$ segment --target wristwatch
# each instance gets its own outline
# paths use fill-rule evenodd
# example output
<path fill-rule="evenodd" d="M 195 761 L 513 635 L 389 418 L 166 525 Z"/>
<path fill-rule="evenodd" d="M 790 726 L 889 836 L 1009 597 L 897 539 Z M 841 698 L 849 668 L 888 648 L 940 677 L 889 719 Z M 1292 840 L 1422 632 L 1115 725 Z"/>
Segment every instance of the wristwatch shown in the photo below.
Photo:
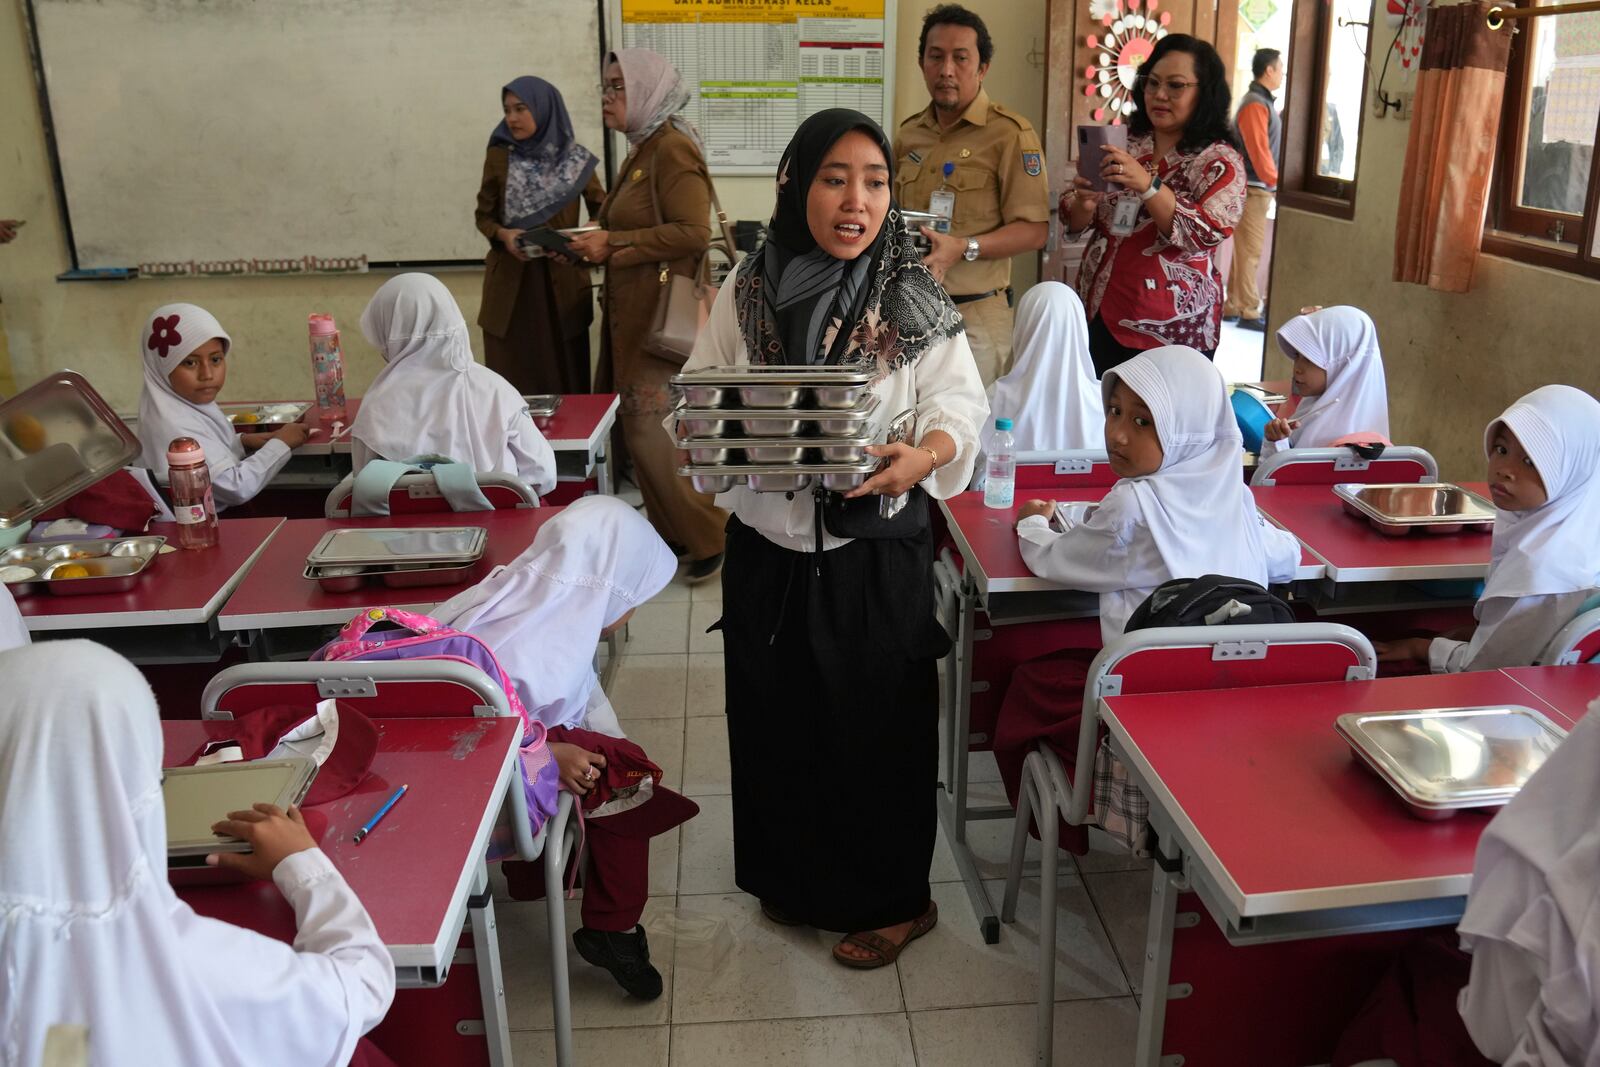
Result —
<path fill-rule="evenodd" d="M 967 261 L 975 261 L 979 256 L 980 248 L 978 240 L 974 237 L 969 237 L 966 242 L 966 247 L 962 257 Z"/>
<path fill-rule="evenodd" d="M 1148 202 L 1156 196 L 1163 184 L 1162 179 L 1157 175 L 1152 175 L 1151 183 L 1145 191 L 1139 194 L 1140 202 Z"/>

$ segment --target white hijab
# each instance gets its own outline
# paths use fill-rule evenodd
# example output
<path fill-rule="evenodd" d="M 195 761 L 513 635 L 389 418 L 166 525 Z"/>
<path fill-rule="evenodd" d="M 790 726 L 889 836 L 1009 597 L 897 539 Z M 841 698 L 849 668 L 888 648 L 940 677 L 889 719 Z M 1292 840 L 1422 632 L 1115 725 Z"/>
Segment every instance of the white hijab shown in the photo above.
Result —
<path fill-rule="evenodd" d="M 600 631 L 661 591 L 676 573 L 676 558 L 646 519 L 614 497 L 596 496 L 579 499 L 541 527 L 532 545 L 510 564 L 496 569 L 484 580 L 438 607 L 432 615 L 444 624 L 473 634 L 489 645 L 510 676 L 528 712 L 550 728 L 581 726 L 597 680 L 592 666 Z"/>
<path fill-rule="evenodd" d="M 0 583 L 0 652 L 29 645 L 31 641 L 30 634 L 8 587 Z"/>
<path fill-rule="evenodd" d="M 1585 392 L 1566 385 L 1548 385 L 1525 395 L 1488 426 L 1485 432 L 1485 455 L 1491 450 L 1495 428 L 1503 423 L 1516 437 L 1536 467 L 1547 491 L 1547 502 L 1532 511 L 1516 513 L 1496 510 L 1490 567 L 1480 601 L 1493 597 L 1520 597 L 1569 593 L 1600 587 L 1600 402 Z"/>
<path fill-rule="evenodd" d="M 1268 585 L 1269 570 L 1260 517 L 1242 475 L 1242 439 L 1221 372 L 1200 353 L 1183 345 L 1150 349 L 1108 371 L 1102 381 L 1103 401 L 1109 407 L 1114 383 L 1119 379 L 1145 402 L 1152 414 L 1164 453 L 1161 467 L 1153 474 L 1120 482 L 1101 507 L 1119 508 L 1131 493 L 1162 561 L 1164 573 L 1128 576 L 1130 588 L 1153 587 L 1171 579 L 1216 573 Z"/>
<path fill-rule="evenodd" d="M 192 437 L 202 445 L 208 466 L 213 473 L 233 467 L 245 457 L 245 449 L 235 429 L 215 402 L 197 406 L 178 395 L 170 383 L 170 373 L 194 350 L 215 337 L 222 341 L 225 354 L 231 354 L 231 339 L 214 316 L 196 305 L 180 303 L 161 306 L 149 317 L 140 336 L 144 380 L 140 398 L 137 429 L 142 448 L 142 463 L 164 482 L 168 469 L 166 455 L 169 443 L 177 437 Z"/>
<path fill-rule="evenodd" d="M 118 654 L 87 640 L 48 641 L 0 656 L 0 893 L 0 1064 L 38 1065 L 47 1028 L 56 1022 L 88 1026 L 91 1063 L 329 1065 L 347 1063 L 360 1036 L 349 1020 L 347 1006 L 324 985 L 283 980 L 298 961 L 292 946 L 197 914 L 176 897 L 166 878 L 166 829 L 161 787 L 163 740 L 153 695 L 139 672 Z"/>
<path fill-rule="evenodd" d="M 516 476 L 519 468 L 508 446 L 508 428 L 527 404 L 509 381 L 473 360 L 467 326 L 455 300 L 443 284 L 429 274 L 411 273 L 394 276 L 378 290 L 361 317 L 361 333 L 381 354 L 386 364 L 362 399 L 351 433 L 378 456 L 396 461 L 424 455 L 439 455 L 470 464 L 478 472 L 496 471 Z"/>
<path fill-rule="evenodd" d="M 1355 307 L 1333 306 L 1291 319 L 1277 332 L 1279 347 L 1290 357 L 1303 356 L 1328 374 L 1324 394 L 1304 399 L 1294 413 L 1302 422 L 1287 439 L 1288 447 L 1325 447 L 1346 436 L 1358 433 L 1375 433 L 1388 440 L 1389 423 L 1385 373 L 1375 325 L 1366 313 Z"/>
<path fill-rule="evenodd" d="M 1089 352 L 1088 331 L 1083 304 L 1074 289 L 1061 283 L 1047 280 L 1032 287 L 1019 301 L 1013 338 L 1014 368 L 991 386 L 990 405 L 993 418 L 1011 418 L 1017 452 L 1104 448 L 1104 415 L 1100 387 Z"/>
<path fill-rule="evenodd" d="M 1461 995 L 1462 1014 L 1478 1044 L 1513 1044 L 1516 1064 L 1600 1064 L 1600 850 L 1600 728 L 1600 706 L 1597 702 L 1513 800 L 1489 824 L 1479 841 L 1466 909 L 1458 928 L 1464 948 L 1477 951 L 1471 982 Z M 1491 957 L 1502 973 L 1487 973 Z M 1485 943 L 1504 951 L 1490 953 Z M 1498 1059 L 1507 1049 L 1492 1049 Z"/>

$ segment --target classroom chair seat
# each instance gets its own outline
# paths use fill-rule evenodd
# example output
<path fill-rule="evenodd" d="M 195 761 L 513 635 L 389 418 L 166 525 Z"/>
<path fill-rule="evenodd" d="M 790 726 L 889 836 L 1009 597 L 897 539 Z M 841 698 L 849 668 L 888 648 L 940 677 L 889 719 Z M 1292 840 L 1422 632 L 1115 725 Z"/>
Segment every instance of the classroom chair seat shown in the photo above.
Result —
<path fill-rule="evenodd" d="M 1582 611 L 1570 622 L 1555 634 L 1535 662 L 1535 666 L 1558 665 L 1572 665 L 1600 661 L 1600 595 L 1586 602 Z"/>
<path fill-rule="evenodd" d="M 1250 480 L 1252 486 L 1355 483 L 1372 484 L 1408 484 L 1437 482 L 1438 478 L 1438 462 L 1425 450 L 1417 446 L 1395 445 L 1386 448 L 1377 459 L 1365 460 L 1346 447 L 1289 449 L 1262 457 Z"/>
<path fill-rule="evenodd" d="M 1001 919 L 1005 923 L 1015 922 L 1029 825 L 1037 824 L 1041 842 L 1039 964 L 1036 1028 L 1036 1063 L 1051 1064 L 1054 1016 L 1056 912 L 1059 818 L 1078 827 L 1098 821 L 1092 809 L 1096 754 L 1105 736 L 1098 714 L 1102 696 L 1367 679 L 1376 677 L 1377 657 L 1367 637 L 1345 625 L 1309 622 L 1262 625 L 1150 628 L 1125 634 L 1095 656 L 1084 691 L 1076 763 L 1070 776 L 1055 751 L 1040 743 L 1024 758 Z"/>

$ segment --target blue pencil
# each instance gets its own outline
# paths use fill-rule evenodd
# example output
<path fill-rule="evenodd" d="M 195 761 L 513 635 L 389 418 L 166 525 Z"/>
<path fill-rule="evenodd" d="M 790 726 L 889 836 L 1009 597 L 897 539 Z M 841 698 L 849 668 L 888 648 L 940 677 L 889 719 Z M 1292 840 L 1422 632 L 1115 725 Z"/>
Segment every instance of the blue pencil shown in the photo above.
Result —
<path fill-rule="evenodd" d="M 359 844 L 375 827 L 379 822 L 408 790 L 408 785 L 402 784 L 364 825 L 355 832 L 353 840 L 355 844 Z"/>

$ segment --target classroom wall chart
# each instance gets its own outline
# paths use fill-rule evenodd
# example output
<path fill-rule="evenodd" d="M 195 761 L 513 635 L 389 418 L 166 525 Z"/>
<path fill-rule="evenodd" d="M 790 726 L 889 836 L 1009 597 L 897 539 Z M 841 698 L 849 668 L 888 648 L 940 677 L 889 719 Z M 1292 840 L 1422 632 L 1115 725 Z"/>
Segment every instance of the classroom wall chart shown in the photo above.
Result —
<path fill-rule="evenodd" d="M 892 130 L 893 36 L 895 0 L 621 0 L 619 5 L 621 46 L 649 48 L 671 60 L 691 87 L 693 98 L 683 114 L 702 131 L 709 168 L 720 174 L 771 174 L 799 121 L 826 107 L 847 107 L 862 111 Z"/>

